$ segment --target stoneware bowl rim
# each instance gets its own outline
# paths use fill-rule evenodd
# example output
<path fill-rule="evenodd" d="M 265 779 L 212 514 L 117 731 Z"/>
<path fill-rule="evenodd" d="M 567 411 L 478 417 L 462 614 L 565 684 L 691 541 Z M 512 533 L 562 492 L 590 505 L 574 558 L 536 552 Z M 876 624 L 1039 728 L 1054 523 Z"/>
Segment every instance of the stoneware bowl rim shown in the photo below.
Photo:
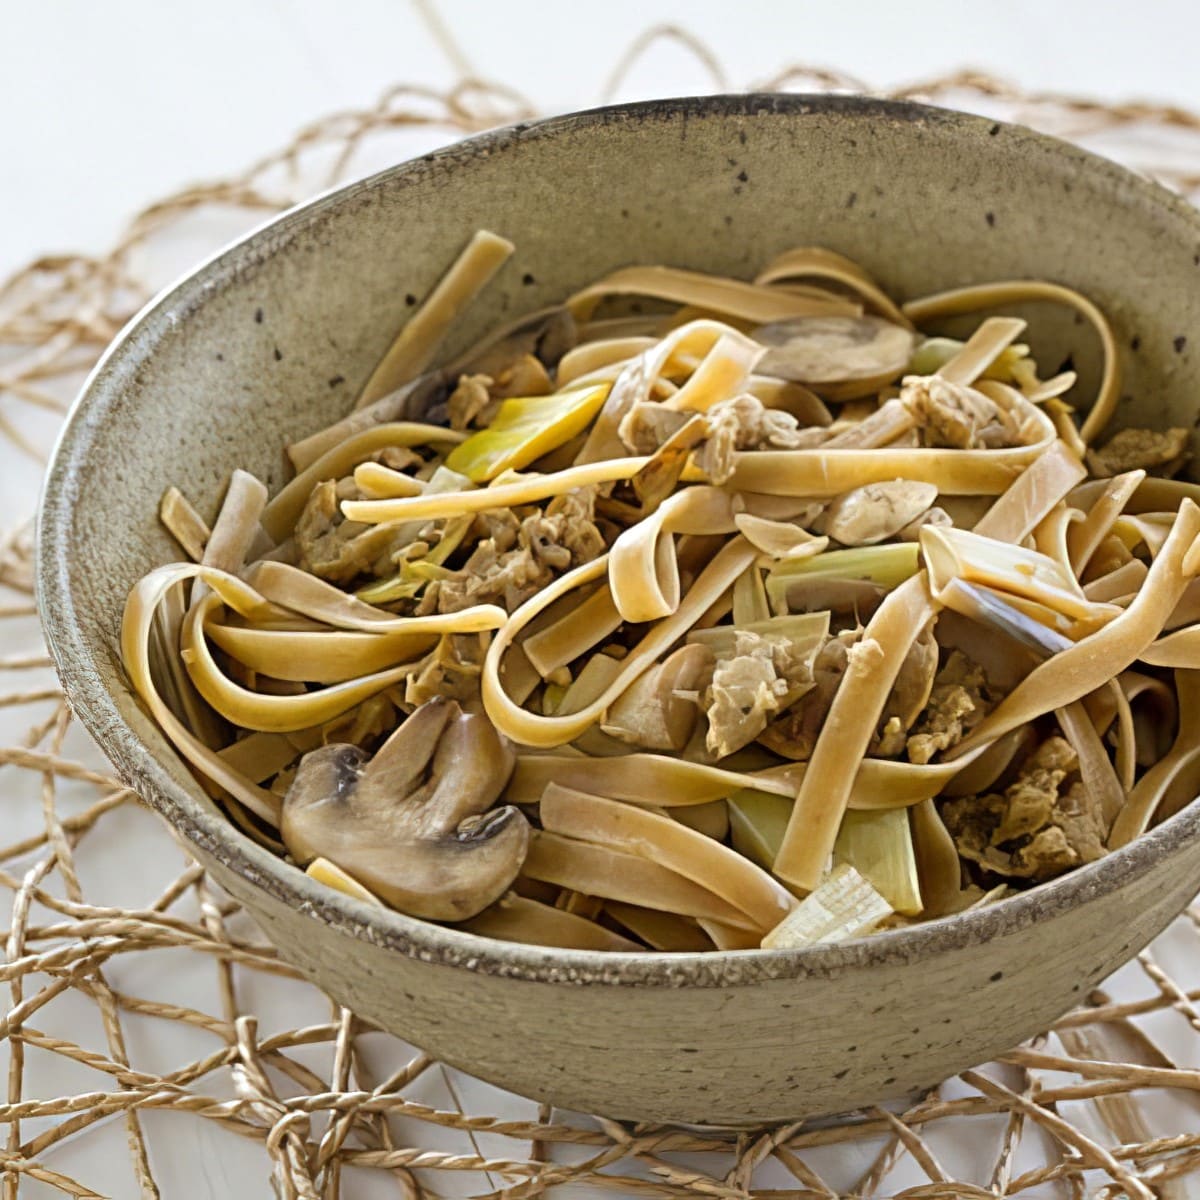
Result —
<path fill-rule="evenodd" d="M 1162 186 L 1056 138 L 975 115 L 908 102 L 844 95 L 748 93 L 667 99 L 602 107 L 492 130 L 322 194 L 253 229 L 150 300 L 111 344 L 89 376 L 62 427 L 47 471 L 38 515 L 36 576 L 39 611 L 52 656 L 73 710 L 127 781 L 183 835 L 262 891 L 334 929 L 421 960 L 531 981 L 671 988 L 740 986 L 764 980 L 830 976 L 875 965 L 917 963 L 932 955 L 1014 934 L 1048 917 L 1125 886 L 1200 833 L 1200 805 L 1194 804 L 1104 859 L 988 907 L 845 943 L 799 950 L 710 952 L 702 955 L 568 951 L 495 941 L 377 908 L 316 883 L 237 831 L 233 824 L 182 789 L 123 718 L 81 630 L 69 586 L 71 512 L 92 434 L 163 332 L 187 315 L 249 263 L 258 262 L 344 200 L 414 171 L 452 173 L 456 164 L 522 140 L 563 137 L 586 127 L 661 119 L 763 114 L 844 114 L 954 128 L 965 141 L 980 140 L 985 147 L 998 131 L 1036 151 L 1052 170 L 1087 173 L 1143 204 L 1167 210 L 1200 231 L 1200 213 Z"/>

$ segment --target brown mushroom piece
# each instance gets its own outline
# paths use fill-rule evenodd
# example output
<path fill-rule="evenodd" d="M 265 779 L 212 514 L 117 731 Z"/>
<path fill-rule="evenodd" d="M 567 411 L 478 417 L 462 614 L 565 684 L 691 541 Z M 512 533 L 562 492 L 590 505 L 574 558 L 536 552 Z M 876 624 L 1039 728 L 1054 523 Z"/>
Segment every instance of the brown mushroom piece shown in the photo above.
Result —
<path fill-rule="evenodd" d="M 621 741 L 653 750 L 680 751 L 685 747 L 692 733 L 699 711 L 696 692 L 703 687 L 713 668 L 712 654 L 705 646 L 684 645 L 639 677 L 610 707 L 601 726 L 603 732 Z"/>
<path fill-rule="evenodd" d="M 358 746 L 330 743 L 305 755 L 282 805 L 281 834 L 289 853 L 302 865 L 323 856 L 398 911 L 433 920 L 460 921 L 478 914 L 508 890 L 523 864 L 531 831 L 523 814 L 511 805 L 492 808 L 506 784 L 515 761 L 510 747 L 482 714 L 464 713 L 455 702 L 437 696 L 417 709 L 370 759 Z"/>
<path fill-rule="evenodd" d="M 818 530 L 846 546 L 873 545 L 895 536 L 905 527 L 922 516 L 937 499 L 938 489 L 932 484 L 902 479 L 867 484 L 840 495 L 828 505 L 817 525 Z"/>
<path fill-rule="evenodd" d="M 759 326 L 751 335 L 769 349 L 756 366 L 756 373 L 802 383 L 826 399 L 845 400 L 871 395 L 906 371 L 916 342 L 912 331 L 876 316 L 854 317 L 803 317 Z"/>

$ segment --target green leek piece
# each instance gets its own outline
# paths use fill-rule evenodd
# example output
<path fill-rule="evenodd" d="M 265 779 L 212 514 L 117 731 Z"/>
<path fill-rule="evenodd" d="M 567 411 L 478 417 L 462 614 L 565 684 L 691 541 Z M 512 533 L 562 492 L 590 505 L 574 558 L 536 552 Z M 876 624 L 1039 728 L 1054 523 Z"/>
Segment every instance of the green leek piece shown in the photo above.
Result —
<path fill-rule="evenodd" d="M 846 811 L 834 847 L 834 862 L 851 866 L 870 882 L 896 912 L 907 915 L 919 915 L 923 906 L 907 808 L 874 811 Z"/>
<path fill-rule="evenodd" d="M 925 340 L 914 351 L 907 373 L 922 376 L 933 375 L 961 351 L 966 343 L 957 339 L 945 337 L 934 337 Z M 1014 366 L 1021 360 L 1028 359 L 1030 353 L 1028 345 L 1016 343 L 1005 348 L 988 367 L 982 377 L 1005 382 L 1014 382 Z"/>
<path fill-rule="evenodd" d="M 387 580 L 370 583 L 353 594 L 370 604 L 388 604 L 395 600 L 412 600 L 429 581 L 443 578 L 450 573 L 445 570 L 445 562 L 462 544 L 476 518 L 472 511 L 465 516 L 450 517 L 442 531 L 442 539 L 423 557 L 401 564 L 400 572 Z"/>
<path fill-rule="evenodd" d="M 901 542 L 824 552 L 805 559 L 780 561 L 771 568 L 765 583 L 768 598 L 776 611 L 786 606 L 787 588 L 800 580 L 833 580 L 866 581 L 890 590 L 915 574 L 919 566 L 920 546 L 914 542 Z"/>
<path fill-rule="evenodd" d="M 732 618 L 735 626 L 744 627 L 753 622 L 761 622 L 771 617 L 760 568 L 754 563 L 735 581 L 732 594 Z"/>
<path fill-rule="evenodd" d="M 712 626 L 706 629 L 691 631 L 686 638 L 689 643 L 704 645 L 711 650 L 716 658 L 730 658 L 736 651 L 736 637 L 739 632 L 754 633 L 766 638 L 791 642 L 797 658 L 810 651 L 814 656 L 828 636 L 829 613 L 825 611 L 772 617 L 742 624 Z"/>
<path fill-rule="evenodd" d="M 678 806 L 665 811 L 667 815 L 692 829 L 718 841 L 723 841 L 729 830 L 730 818 L 726 804 L 721 799 L 703 804 L 687 806 Z"/>
<path fill-rule="evenodd" d="M 744 788 L 728 797 L 726 802 L 729 812 L 731 841 L 735 849 L 765 870 L 771 871 L 794 807 L 794 800 L 790 797 Z"/>
<path fill-rule="evenodd" d="M 610 385 L 605 383 L 598 386 L 581 388 L 542 396 L 504 400 L 490 425 L 469 437 L 453 449 L 445 461 L 448 468 L 462 473 L 475 483 L 486 483 L 505 471 L 522 469 L 584 431 L 596 415 L 607 397 Z"/>
<path fill-rule="evenodd" d="M 764 949 L 793 949 L 847 940 L 872 933 L 894 911 L 885 898 L 853 867 L 841 863 L 790 913 L 764 937 L 761 944 Z"/>

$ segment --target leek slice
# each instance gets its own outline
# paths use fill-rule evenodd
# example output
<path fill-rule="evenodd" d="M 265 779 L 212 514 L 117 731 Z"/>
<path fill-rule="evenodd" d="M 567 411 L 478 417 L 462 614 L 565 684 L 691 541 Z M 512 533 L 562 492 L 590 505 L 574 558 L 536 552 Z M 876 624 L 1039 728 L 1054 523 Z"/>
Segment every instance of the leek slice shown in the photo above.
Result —
<path fill-rule="evenodd" d="M 731 838 L 734 848 L 766 870 L 772 870 L 789 821 L 794 803 L 794 798 L 747 788 L 736 792 L 727 799 Z"/>
<path fill-rule="evenodd" d="M 916 574 L 919 565 L 920 545 L 906 542 L 823 552 L 808 558 L 783 560 L 773 565 L 764 582 L 768 598 L 777 611 L 786 606 L 788 588 L 799 581 L 828 580 L 859 580 L 869 582 L 889 590 Z"/>
<path fill-rule="evenodd" d="M 834 861 L 852 867 L 870 883 L 896 912 L 906 915 L 918 915 L 923 907 L 912 836 L 907 809 L 900 808 L 874 811 L 846 811 L 834 847 Z"/>
<path fill-rule="evenodd" d="M 445 462 L 446 467 L 467 476 L 473 483 L 486 483 L 507 470 L 520 470 L 583 432 L 592 422 L 608 395 L 609 384 L 548 395 L 504 400 L 489 426 L 473 434 L 452 450 Z"/>
<path fill-rule="evenodd" d="M 793 949 L 846 940 L 866 935 L 876 930 L 882 921 L 893 914 L 892 907 L 867 879 L 852 867 L 842 863 L 820 882 L 816 889 L 762 939 L 763 949 Z"/>

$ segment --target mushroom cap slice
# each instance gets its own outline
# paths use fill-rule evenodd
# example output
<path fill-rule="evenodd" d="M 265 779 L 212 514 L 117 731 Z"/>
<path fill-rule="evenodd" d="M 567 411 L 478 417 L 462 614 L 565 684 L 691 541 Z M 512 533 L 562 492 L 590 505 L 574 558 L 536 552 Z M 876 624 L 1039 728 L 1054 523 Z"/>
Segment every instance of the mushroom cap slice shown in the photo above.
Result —
<path fill-rule="evenodd" d="M 844 400 L 869 395 L 898 377 L 907 369 L 916 339 L 912 331 L 875 316 L 854 317 L 802 317 L 758 326 L 751 336 L 769 349 L 756 366 L 757 373 L 802 383 L 829 399 Z"/>
<path fill-rule="evenodd" d="M 492 807 L 507 782 L 515 760 L 511 750 L 484 715 L 463 713 L 454 702 L 439 696 L 416 710 L 371 759 L 357 746 L 337 743 L 321 747 L 304 756 L 283 804 L 281 832 L 289 853 L 303 865 L 318 857 L 329 860 L 391 906 L 410 915 L 435 920 L 464 920 L 478 913 L 506 892 L 522 866 L 529 843 L 529 826 L 523 814 L 513 806 Z"/>
<path fill-rule="evenodd" d="M 847 546 L 873 545 L 895 536 L 904 528 L 922 516 L 938 498 L 938 488 L 932 484 L 904 479 L 865 484 L 837 497 L 828 505 L 819 523 L 820 531 Z"/>

